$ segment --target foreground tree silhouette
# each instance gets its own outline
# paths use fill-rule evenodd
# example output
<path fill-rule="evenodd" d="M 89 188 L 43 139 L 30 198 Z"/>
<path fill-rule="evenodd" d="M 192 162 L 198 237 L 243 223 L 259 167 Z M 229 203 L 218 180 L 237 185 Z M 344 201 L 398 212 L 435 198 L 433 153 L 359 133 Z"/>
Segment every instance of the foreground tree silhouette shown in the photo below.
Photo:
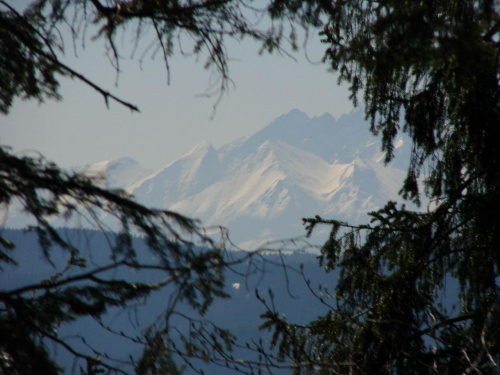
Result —
<path fill-rule="evenodd" d="M 322 223 L 332 226 L 331 236 L 321 251 L 320 262 L 328 269 L 339 269 L 340 277 L 334 290 L 321 290 L 317 297 L 330 307 L 330 312 L 305 326 L 293 325 L 270 307 L 264 326 L 274 330 L 273 345 L 280 351 L 275 360 L 289 363 L 296 373 L 314 374 L 498 374 L 500 369 L 500 154 L 497 149 L 500 136 L 500 9 L 496 1 L 413 1 L 377 1 L 346 0 L 331 3 L 328 9 L 329 23 L 322 34 L 328 46 L 325 58 L 340 75 L 340 82 L 349 82 L 354 104 L 361 91 L 372 132 L 382 137 L 387 163 L 391 160 L 395 137 L 402 131 L 409 134 L 414 144 L 407 177 L 401 191 L 403 197 L 419 202 L 419 194 L 425 194 L 431 203 L 420 212 L 409 211 L 392 203 L 372 214 L 370 224 L 355 226 L 318 217 L 304 220 L 309 232 Z M 419 176 L 425 181 L 419 187 Z"/>
<path fill-rule="evenodd" d="M 69 174 L 42 160 L 15 157 L 1 150 L 0 154 L 2 203 L 16 199 L 22 203 L 26 212 L 37 220 L 29 229 L 37 234 L 40 247 L 46 259 L 60 266 L 63 260 L 67 265 L 62 268 L 54 268 L 54 274 L 45 280 L 0 291 L 0 369 L 7 374 L 47 373 L 54 374 L 62 370 L 54 361 L 48 348 L 59 346 L 84 362 L 89 373 L 98 373 L 99 371 L 129 373 L 132 365 L 146 373 L 153 370 L 173 352 L 168 347 L 160 354 L 151 351 L 151 345 L 158 345 L 158 341 L 168 332 L 168 320 L 175 313 L 177 300 L 186 302 L 202 314 L 214 298 L 225 297 L 223 270 L 226 264 L 221 256 L 223 248 L 213 243 L 193 221 L 171 212 L 148 209 L 135 203 L 123 193 L 107 191 L 98 187 L 94 180 L 77 174 Z M 146 300 L 155 292 L 169 287 L 172 292 L 172 302 L 164 313 L 165 325 L 150 328 L 146 338 L 126 337 L 134 342 L 143 343 L 144 357 L 132 359 L 124 366 L 107 358 L 76 349 L 68 340 L 57 333 L 61 325 L 86 316 L 94 318 L 102 324 L 101 318 L 112 308 L 128 308 L 138 301 Z M 102 211 L 115 216 L 121 227 L 119 233 L 106 233 L 106 241 L 97 250 L 78 245 L 71 236 L 67 237 L 51 225 L 49 218 L 58 215 L 70 216 L 81 214 L 84 210 L 90 218 Z M 15 244 L 5 237 L 1 237 L 0 257 L 3 269 L 16 262 Z M 139 251 L 136 235 L 141 235 L 146 245 Z M 87 259 L 84 254 L 91 254 L 101 260 Z M 37 249 L 33 247 L 31 257 L 38 258 Z M 174 372 L 175 366 L 170 362 L 169 372 Z M 150 276 L 145 278 L 141 271 L 147 271 Z M 149 256 L 143 252 L 145 247 L 149 252 Z M 150 337 L 156 337 L 154 344 Z"/>
<path fill-rule="evenodd" d="M 312 1 L 273 1 L 268 10 L 273 19 L 291 18 L 318 25 L 322 15 L 330 19 L 323 36 L 328 46 L 326 58 L 344 81 L 350 83 L 354 102 L 362 89 L 366 112 L 375 133 L 382 136 L 387 162 L 392 158 L 393 141 L 399 131 L 407 131 L 415 144 L 402 195 L 417 202 L 423 192 L 432 202 L 423 212 L 411 212 L 392 203 L 373 215 L 373 222 L 359 226 L 317 218 L 305 220 L 310 232 L 319 224 L 333 225 L 331 237 L 322 250 L 321 261 L 328 269 L 339 268 L 341 276 L 334 292 L 321 290 L 320 300 L 331 307 L 330 313 L 306 326 L 291 325 L 270 305 L 264 326 L 273 329 L 276 355 L 259 346 L 266 370 L 287 366 L 299 373 L 416 374 L 498 373 L 500 357 L 499 327 L 500 309 L 499 293 L 500 155 L 495 148 L 499 138 L 499 10 L 495 1 L 372 1 L 350 0 L 334 2 Z M 123 229 L 111 243 L 112 261 L 102 269 L 159 267 L 165 277 L 153 284 L 100 278 L 101 268 L 81 271 L 88 283 L 80 284 L 78 276 L 65 271 L 39 284 L 1 292 L 0 367 L 6 373 L 58 372 L 47 348 L 48 341 L 66 347 L 56 333 L 60 323 L 83 315 L 100 316 L 111 306 L 123 306 L 169 282 L 180 286 L 179 295 L 202 312 L 214 297 L 221 296 L 220 252 L 190 220 L 171 213 L 144 209 L 120 193 L 100 189 L 89 178 L 60 171 L 57 167 L 41 160 L 14 156 L 3 147 L 0 161 L 2 205 L 18 199 L 36 220 L 34 228 L 48 257 L 53 243 L 67 250 L 70 271 L 85 265 L 79 250 L 51 228 L 49 216 L 75 213 L 88 208 L 90 217 L 99 209 L 115 214 Z M 63 47 L 56 31 L 65 21 L 74 26 L 71 30 L 78 36 L 78 25 L 96 21 L 113 57 L 120 62 L 113 41 L 117 33 L 132 20 L 138 20 L 138 37 L 147 23 L 156 34 L 167 63 L 177 33 L 186 32 L 194 37 L 194 52 L 206 47 L 209 65 L 218 68 L 222 90 L 228 77 L 223 38 L 244 35 L 259 39 L 271 50 L 278 47 L 282 34 L 255 30 L 243 17 L 241 1 L 170 2 L 143 1 L 37 1 L 21 13 L 9 1 L 0 1 L 0 110 L 6 114 L 15 97 L 42 99 L 56 97 L 59 77 L 66 74 L 94 88 L 108 101 L 113 99 L 136 111 L 136 106 L 114 96 L 60 61 L 57 50 Z M 147 334 L 143 360 L 129 363 L 141 372 L 177 371 L 169 355 L 168 326 Z M 141 262 L 131 245 L 133 230 L 145 235 L 153 254 L 162 260 L 159 265 Z M 124 371 L 106 359 L 74 352 L 89 364 L 83 372 Z M 11 262 L 11 241 L 2 237 L 1 262 Z M 198 254 L 194 243 L 212 245 L 209 252 Z M 205 350 L 190 346 L 191 354 L 208 359 Z M 215 331 L 222 344 L 232 342 L 229 334 Z M 418 183 L 421 173 L 426 178 L 422 190 Z M 189 241 L 180 236 L 187 230 Z"/>
<path fill-rule="evenodd" d="M 41 157 L 37 159 L 12 154 L 7 147 L 0 147 L 0 204 L 5 208 L 18 201 L 34 223 L 30 228 L 38 237 L 41 251 L 46 259 L 59 264 L 62 257 L 67 264 L 45 280 L 7 290 L 0 287 L 0 374 L 58 373 L 62 371 L 55 361 L 49 348 L 55 347 L 73 354 L 82 373 L 128 373 L 135 370 L 140 373 L 178 373 L 172 353 L 210 360 L 210 353 L 216 350 L 222 353 L 231 346 L 232 338 L 229 333 L 202 321 L 191 321 L 190 330 L 182 340 L 184 346 L 175 345 L 170 338 L 170 318 L 175 314 L 178 301 L 184 301 L 202 315 L 215 297 L 225 297 L 223 270 L 229 265 L 222 257 L 223 244 L 215 244 L 194 221 L 172 212 L 149 209 L 136 203 L 122 191 L 110 191 L 99 187 L 98 182 L 80 174 L 66 172 Z M 60 77 L 69 76 L 96 90 L 106 102 L 115 101 L 135 111 L 139 110 L 136 105 L 114 95 L 64 62 L 65 34 L 76 40 L 85 39 L 86 29 L 96 30 L 96 40 L 103 40 L 118 73 L 120 58 L 114 38 L 127 27 L 133 27 L 137 45 L 143 37 L 154 34 L 154 44 L 162 53 L 168 73 L 170 56 L 178 36 L 191 37 L 194 54 L 206 53 L 207 59 L 206 68 L 215 68 L 220 78 L 214 92 L 224 91 L 229 80 L 225 39 L 249 37 L 260 41 L 264 49 L 271 51 L 279 48 L 284 37 L 282 28 L 273 22 L 269 29 L 260 30 L 245 17 L 249 12 L 266 13 L 267 9 L 259 11 L 240 1 L 217 0 L 195 1 L 157 1 L 153 0 L 119 1 L 86 0 L 82 1 L 34 0 L 22 8 L 19 2 L 1 0 L 0 5 L 0 112 L 7 114 L 15 98 L 43 100 L 61 98 L 58 90 Z M 83 317 L 93 317 L 106 330 L 143 345 L 143 354 L 123 363 L 91 350 L 81 351 L 57 333 L 60 326 Z M 144 337 L 129 336 L 104 325 L 102 318 L 112 308 L 128 308 L 138 301 L 147 300 L 152 293 L 169 287 L 170 302 L 160 323 L 151 326 Z M 85 257 L 85 250 L 56 230 L 51 223 L 54 217 L 69 219 L 79 214 L 101 228 L 98 216 L 103 212 L 115 217 L 120 230 L 115 234 L 105 233 L 109 244 L 98 252 L 108 252 L 104 262 L 94 263 Z M 0 235 L 0 270 L 16 263 L 16 246 L 10 239 Z M 299 6 L 286 14 L 281 12 L 281 19 L 300 20 L 304 24 L 318 24 L 318 14 L 311 12 L 312 8 Z M 141 235 L 148 248 L 149 258 L 136 249 L 135 235 Z M 137 276 L 142 271 L 151 272 L 154 280 L 145 281 Z M 295 48 L 294 31 L 292 27 L 290 43 Z"/>

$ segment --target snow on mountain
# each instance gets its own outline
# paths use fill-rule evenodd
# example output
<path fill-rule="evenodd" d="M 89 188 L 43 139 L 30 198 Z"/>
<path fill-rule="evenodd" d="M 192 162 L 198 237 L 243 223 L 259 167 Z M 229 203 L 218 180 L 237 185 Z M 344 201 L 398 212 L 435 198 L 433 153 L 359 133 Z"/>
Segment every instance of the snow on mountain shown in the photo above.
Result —
<path fill-rule="evenodd" d="M 112 189 L 117 188 L 124 188 L 144 178 L 152 173 L 152 171 L 141 166 L 140 166 L 138 162 L 128 157 L 122 158 L 103 161 L 88 165 L 80 168 L 76 168 L 77 171 L 85 173 L 87 175 L 95 177 L 102 180 L 105 186 Z"/>
<path fill-rule="evenodd" d="M 281 115 L 261 130 L 246 139 L 241 139 L 222 147 L 218 151 L 222 161 L 228 162 L 237 159 L 242 160 L 248 156 L 266 140 L 273 140 L 282 142 L 318 156 L 328 162 L 343 164 L 351 162 L 355 157 L 374 160 L 382 162 L 385 156 L 382 152 L 380 138 L 374 136 L 369 130 L 369 125 L 364 119 L 362 109 L 357 109 L 348 114 L 342 116 L 337 120 L 331 115 L 326 113 L 317 117 L 310 118 L 298 109 L 294 109 L 288 113 Z M 406 169 L 408 166 L 410 143 L 400 136 L 396 139 L 394 152 L 395 158 L 391 165 L 398 168 Z"/>
<path fill-rule="evenodd" d="M 182 156 L 173 162 L 168 164 L 162 169 L 134 184 L 129 184 L 126 189 L 133 194 L 135 198 L 147 205 L 153 207 L 168 208 L 178 201 L 199 193 L 217 181 L 223 175 L 223 170 L 220 164 L 218 155 L 213 147 L 209 144 L 205 142 L 198 145 Z"/>
<path fill-rule="evenodd" d="M 347 164 L 329 163 L 317 156 L 282 142 L 266 140 L 253 153 L 240 162 L 230 164 L 225 176 L 217 182 L 200 193 L 188 197 L 172 205 L 169 209 L 200 218 L 204 223 L 226 225 L 230 230 L 230 237 L 244 247 L 254 246 L 261 242 L 303 235 L 302 218 L 319 215 L 358 222 L 366 217 L 366 213 L 384 205 L 387 200 L 397 198 L 397 191 L 406 172 L 390 167 L 385 167 L 374 161 L 357 159 Z"/>
<path fill-rule="evenodd" d="M 111 189 L 124 189 L 129 185 L 144 178 L 152 173 L 152 171 L 143 167 L 136 161 L 127 157 L 109 160 L 83 166 L 77 166 L 70 169 L 74 172 L 79 172 L 96 179 L 101 186 Z M 23 208 L 20 202 L 16 200 L 8 207 L 0 207 L 0 219 L 4 226 L 10 228 L 22 228 L 27 226 L 36 224 L 34 219 L 23 212 Z M 49 218 L 55 226 L 88 226 L 87 222 L 81 218 L 73 217 L 71 221 L 66 220 L 66 218 L 59 217 Z"/>
<path fill-rule="evenodd" d="M 108 187 L 123 187 L 140 202 L 148 206 L 176 211 L 188 216 L 200 219 L 206 225 L 222 225 L 228 227 L 231 239 L 246 249 L 265 241 L 295 237 L 304 234 L 302 218 L 316 215 L 359 223 L 367 218 L 366 213 L 381 207 L 389 200 L 398 200 L 398 193 L 405 175 L 410 147 L 409 141 L 401 137 L 396 140 L 394 152 L 396 159 L 388 166 L 383 165 L 384 155 L 380 149 L 380 140 L 369 133 L 369 126 L 363 119 L 362 112 L 358 110 L 337 119 L 328 114 L 311 118 L 297 109 L 276 119 L 257 133 L 224 146 L 217 150 L 207 143 L 202 143 L 156 172 L 150 173 L 131 159 L 127 158 L 93 164 L 85 169 L 86 173 L 107 175 Z M 105 223 L 109 218 L 102 216 Z"/>
<path fill-rule="evenodd" d="M 370 133 L 360 111 L 356 111 L 337 120 L 328 114 L 312 118 L 297 109 L 282 115 L 254 135 L 241 139 L 215 150 L 207 144 L 202 144 L 158 172 L 135 184 L 128 189 L 138 200 L 148 205 L 172 210 L 200 219 L 207 225 L 223 225 L 229 228 L 231 239 L 246 248 L 268 240 L 288 238 L 304 234 L 302 218 L 317 215 L 357 222 L 366 219 L 366 213 L 381 207 L 390 199 L 395 200 L 405 174 L 404 170 L 396 167 L 400 164 L 407 165 L 407 159 L 400 162 L 401 155 L 408 153 L 409 145 L 401 138 L 397 140 L 395 154 L 400 154 L 396 162 L 387 167 L 383 165 L 383 154 L 380 150 L 380 141 Z"/>

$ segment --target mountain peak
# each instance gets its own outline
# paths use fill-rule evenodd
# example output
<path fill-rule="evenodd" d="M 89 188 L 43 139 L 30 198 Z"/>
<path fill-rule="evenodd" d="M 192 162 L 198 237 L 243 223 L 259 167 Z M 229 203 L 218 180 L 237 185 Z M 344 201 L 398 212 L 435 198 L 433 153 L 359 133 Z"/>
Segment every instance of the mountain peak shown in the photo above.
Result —
<path fill-rule="evenodd" d="M 183 157 L 194 156 L 196 157 L 205 154 L 209 152 L 215 151 L 215 150 L 211 144 L 207 141 L 203 141 L 192 148 L 183 155 Z"/>
<path fill-rule="evenodd" d="M 87 165 L 81 168 L 80 171 L 88 175 L 103 179 L 104 185 L 109 188 L 124 188 L 144 178 L 153 172 L 142 167 L 137 161 L 129 157 L 123 157 L 121 158 L 107 160 Z"/>
<path fill-rule="evenodd" d="M 328 113 L 325 113 L 319 116 L 314 116 L 311 120 L 315 123 L 334 123 L 337 121 L 335 117 L 332 115 Z"/>
<path fill-rule="evenodd" d="M 203 159 L 207 157 L 211 157 L 215 156 L 217 158 L 215 149 L 213 147 L 209 142 L 203 141 L 192 148 L 186 152 L 175 160 L 167 164 L 162 168 L 153 174 L 151 177 L 164 174 L 170 174 L 173 169 L 190 169 L 192 165 L 198 165 Z"/>
<path fill-rule="evenodd" d="M 337 119 L 328 114 L 311 117 L 296 109 L 278 117 L 257 133 L 224 146 L 216 151 L 209 142 L 202 142 L 156 172 L 143 177 L 144 170 L 132 159 L 124 158 L 105 161 L 88 166 L 88 172 L 100 173 L 107 176 L 110 187 L 124 187 L 139 201 L 151 207 L 173 210 L 188 216 L 198 218 L 208 225 L 223 225 L 229 227 L 231 239 L 238 243 L 293 237 L 303 233 L 301 218 L 318 214 L 347 221 L 358 222 L 364 219 L 367 212 L 379 208 L 388 200 L 398 200 L 397 193 L 406 174 L 403 170 L 390 166 L 384 167 L 381 160 L 380 143 L 369 131 L 369 126 L 363 118 L 361 111 L 354 111 Z M 408 148 L 405 139 L 397 140 L 395 152 L 400 153 Z"/>
<path fill-rule="evenodd" d="M 284 113 L 279 116 L 274 120 L 277 121 L 281 119 L 285 119 L 288 121 L 292 119 L 309 120 L 309 119 L 308 115 L 304 112 L 296 108 L 295 108 L 286 113 Z"/>
<path fill-rule="evenodd" d="M 123 158 L 118 158 L 106 160 L 98 162 L 92 164 L 88 164 L 80 169 L 86 172 L 101 171 L 112 168 L 118 168 L 122 166 L 131 166 L 140 165 L 137 161 L 129 157 L 121 157 Z"/>
<path fill-rule="evenodd" d="M 262 130 L 260 132 L 272 132 L 274 136 L 274 134 L 279 135 L 280 132 L 285 131 L 294 130 L 303 126 L 307 124 L 310 120 L 307 114 L 297 109 L 294 109 L 289 112 L 285 114 L 280 115 Z"/>

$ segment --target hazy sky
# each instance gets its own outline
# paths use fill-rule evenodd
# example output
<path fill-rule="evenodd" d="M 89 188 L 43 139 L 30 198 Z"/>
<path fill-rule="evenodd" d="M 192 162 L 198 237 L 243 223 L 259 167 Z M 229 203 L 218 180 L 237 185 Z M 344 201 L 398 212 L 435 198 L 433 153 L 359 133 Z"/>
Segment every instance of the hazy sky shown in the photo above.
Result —
<path fill-rule="evenodd" d="M 328 112 L 337 117 L 352 110 L 346 87 L 337 87 L 336 76 L 329 72 L 327 66 L 319 63 L 325 47 L 319 43 L 317 35 L 308 42 L 307 54 L 311 62 L 306 59 L 303 50 L 294 54 L 296 61 L 286 56 L 272 55 L 258 56 L 259 45 L 248 40 L 228 43 L 228 49 L 231 59 L 230 74 L 235 86 L 224 95 L 213 115 L 213 108 L 216 98 L 200 97 L 209 84 L 210 72 L 203 69 L 204 59 L 186 58 L 177 54 L 170 59 L 171 84 L 167 86 L 167 74 L 160 55 L 153 60 L 147 56 L 141 67 L 136 58 L 132 60 L 127 56 L 128 44 L 123 42 L 124 59 L 116 87 L 116 72 L 105 56 L 102 42 L 88 43 L 84 50 L 78 47 L 77 58 L 69 47 L 65 61 L 91 79 L 122 98 L 139 106 L 141 113 L 134 113 L 112 101 L 108 110 L 101 95 L 80 81 L 64 79 L 61 86 L 62 101 L 47 101 L 41 105 L 33 101 L 16 100 L 8 116 L 0 116 L 0 143 L 14 147 L 14 151 L 35 155 L 39 151 L 47 158 L 66 168 L 124 156 L 132 157 L 148 168 L 158 169 L 202 141 L 208 141 L 217 147 L 243 136 L 250 135 L 263 127 L 278 116 L 296 107 L 312 117 Z"/>

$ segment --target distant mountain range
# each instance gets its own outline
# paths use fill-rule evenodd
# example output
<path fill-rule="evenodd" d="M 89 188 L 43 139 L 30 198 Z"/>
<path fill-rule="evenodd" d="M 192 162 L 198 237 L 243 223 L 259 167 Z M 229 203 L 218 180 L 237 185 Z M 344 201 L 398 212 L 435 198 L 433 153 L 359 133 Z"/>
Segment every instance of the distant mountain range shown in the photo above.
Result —
<path fill-rule="evenodd" d="M 190 151 L 157 171 L 149 171 L 130 158 L 103 161 L 78 169 L 90 175 L 102 177 L 102 184 L 108 187 L 125 189 L 144 205 L 177 211 L 188 216 L 198 218 L 206 225 L 223 225 L 229 228 L 230 239 L 244 249 L 252 249 L 267 241 L 303 236 L 302 218 L 317 215 L 358 223 L 367 219 L 367 212 L 380 208 L 389 200 L 399 200 L 398 193 L 406 174 L 411 144 L 404 138 L 396 139 L 395 160 L 390 166 L 384 166 L 379 140 L 370 133 L 361 111 L 355 111 L 336 120 L 329 114 L 311 118 L 296 109 L 279 117 L 254 135 L 233 142 L 216 149 L 207 143 L 199 144 Z M 259 317 L 266 309 L 255 296 L 256 290 L 269 301 L 267 291 L 272 289 L 276 310 L 285 313 L 289 321 L 304 324 L 327 312 L 324 302 L 310 291 L 319 285 L 330 290 L 334 290 L 339 270 L 327 274 L 313 254 L 266 254 L 258 261 L 249 261 L 229 270 L 226 276 L 226 287 L 231 299 L 216 299 L 205 318 L 235 333 L 239 345 L 233 354 L 237 358 L 257 358 L 258 354 L 246 350 L 245 343 L 261 341 L 266 348 L 272 333 L 256 329 L 264 322 Z M 18 268 L 10 264 L 0 275 L 0 283 L 6 289 L 47 278 L 55 270 L 33 254 L 37 241 L 33 233 L 4 230 L 7 237 L 17 244 Z M 142 348 L 115 335 L 103 335 L 99 325 L 90 319 L 84 319 L 60 328 L 61 335 L 73 338 L 71 343 L 84 352 L 89 350 L 78 338 L 83 331 L 88 343 L 118 359 L 126 359 L 129 354 L 137 357 Z M 140 312 L 135 312 L 134 324 L 130 324 L 130 316 L 123 312 L 111 311 L 105 320 L 116 332 L 145 327 L 163 310 L 165 299 L 163 295 L 152 297 Z M 84 240 L 94 261 L 106 256 L 106 236 L 101 232 L 65 230 L 60 232 L 76 241 Z M 5 227 L 22 227 L 29 223 L 14 205 L 1 215 Z M 228 374 L 240 373 L 197 361 L 192 363 L 207 373 Z M 56 354 L 58 362 L 70 369 L 75 367 L 72 357 L 62 350 Z M 85 220 L 68 222 L 55 217 L 54 226 L 87 227 Z M 321 244 L 330 228 L 326 228 L 311 241 Z M 101 221 L 113 228 L 112 219 L 102 214 Z M 66 260 L 55 259 L 63 268 Z M 236 257 L 239 253 L 227 252 L 227 256 Z"/>
<path fill-rule="evenodd" d="M 296 109 L 280 116 L 251 137 L 239 139 L 216 150 L 208 143 L 199 144 L 187 153 L 155 172 L 147 170 L 129 157 L 96 163 L 80 169 L 90 174 L 104 176 L 108 187 L 125 189 L 140 202 L 148 206 L 172 210 L 199 219 L 206 225 L 222 225 L 229 228 L 230 238 L 243 248 L 252 248 L 263 242 L 303 235 L 302 218 L 317 215 L 354 222 L 366 220 L 366 213 L 381 207 L 389 200 L 400 200 L 398 196 L 409 160 L 410 144 L 405 138 L 398 138 L 395 145 L 395 162 L 385 167 L 379 139 L 371 134 L 360 109 L 336 119 L 328 114 L 311 118 Z M 6 226 L 20 227 L 26 222 L 12 212 Z"/>

